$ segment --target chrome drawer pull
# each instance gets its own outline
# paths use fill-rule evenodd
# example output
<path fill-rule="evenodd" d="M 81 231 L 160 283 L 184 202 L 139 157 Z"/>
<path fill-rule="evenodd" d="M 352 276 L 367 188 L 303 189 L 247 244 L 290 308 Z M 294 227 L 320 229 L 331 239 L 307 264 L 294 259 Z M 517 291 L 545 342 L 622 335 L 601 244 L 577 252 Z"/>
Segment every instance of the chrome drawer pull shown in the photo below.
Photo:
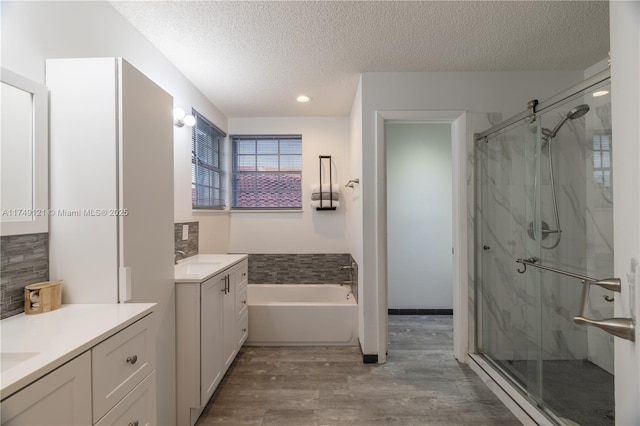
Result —
<path fill-rule="evenodd" d="M 132 364 L 130 365 L 134 365 L 137 361 L 138 358 L 137 355 L 133 355 L 128 357 L 127 356 L 126 362 Z"/>
<path fill-rule="evenodd" d="M 137 426 L 139 425 L 139 421 L 135 420 L 137 421 L 131 422 L 127 425 L 129 426 Z"/>

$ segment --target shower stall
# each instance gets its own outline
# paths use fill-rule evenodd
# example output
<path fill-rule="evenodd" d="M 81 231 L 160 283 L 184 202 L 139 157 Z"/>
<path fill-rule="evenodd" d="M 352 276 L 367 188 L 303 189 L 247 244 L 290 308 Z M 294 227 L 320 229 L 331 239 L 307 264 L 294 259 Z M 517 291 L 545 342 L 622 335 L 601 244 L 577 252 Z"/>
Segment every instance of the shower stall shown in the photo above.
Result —
<path fill-rule="evenodd" d="M 605 71 L 543 102 L 530 101 L 527 110 L 475 136 L 476 182 L 476 353 L 504 380 L 552 423 L 571 425 L 614 425 L 613 332 L 624 334 L 634 326 L 625 319 L 611 319 L 617 280 L 599 281 L 613 276 L 613 241 L 612 150 L 611 107 L 609 93 L 609 72 Z"/>

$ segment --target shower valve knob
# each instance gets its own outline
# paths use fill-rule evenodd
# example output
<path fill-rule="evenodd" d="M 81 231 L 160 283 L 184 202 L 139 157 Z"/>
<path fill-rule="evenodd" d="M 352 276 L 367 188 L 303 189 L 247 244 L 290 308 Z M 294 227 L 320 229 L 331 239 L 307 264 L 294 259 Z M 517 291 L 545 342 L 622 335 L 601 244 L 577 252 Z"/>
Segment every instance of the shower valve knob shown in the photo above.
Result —
<path fill-rule="evenodd" d="M 484 245 L 483 247 L 483 251 L 484 249 L 485 251 L 490 249 L 490 247 L 486 245 Z"/>

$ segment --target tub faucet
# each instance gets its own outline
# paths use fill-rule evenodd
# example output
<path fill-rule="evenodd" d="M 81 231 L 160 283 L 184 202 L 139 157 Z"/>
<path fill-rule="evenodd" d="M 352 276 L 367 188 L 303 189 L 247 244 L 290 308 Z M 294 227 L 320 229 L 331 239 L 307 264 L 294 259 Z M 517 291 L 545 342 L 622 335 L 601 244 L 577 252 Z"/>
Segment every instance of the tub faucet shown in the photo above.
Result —
<path fill-rule="evenodd" d="M 174 264 L 178 264 L 178 259 L 183 259 L 187 257 L 186 253 L 183 251 L 177 250 L 175 253 L 174 260 Z"/>

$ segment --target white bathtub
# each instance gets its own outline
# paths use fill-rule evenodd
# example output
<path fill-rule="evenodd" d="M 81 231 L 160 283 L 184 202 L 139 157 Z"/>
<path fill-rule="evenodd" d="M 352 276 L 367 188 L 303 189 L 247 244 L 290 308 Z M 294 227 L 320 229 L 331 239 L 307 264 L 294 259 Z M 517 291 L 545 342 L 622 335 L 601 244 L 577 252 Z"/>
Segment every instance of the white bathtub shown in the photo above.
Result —
<path fill-rule="evenodd" d="M 358 337 L 358 313 L 355 298 L 348 287 L 326 284 L 248 284 L 249 329 L 246 344 L 256 346 L 356 346 Z"/>

